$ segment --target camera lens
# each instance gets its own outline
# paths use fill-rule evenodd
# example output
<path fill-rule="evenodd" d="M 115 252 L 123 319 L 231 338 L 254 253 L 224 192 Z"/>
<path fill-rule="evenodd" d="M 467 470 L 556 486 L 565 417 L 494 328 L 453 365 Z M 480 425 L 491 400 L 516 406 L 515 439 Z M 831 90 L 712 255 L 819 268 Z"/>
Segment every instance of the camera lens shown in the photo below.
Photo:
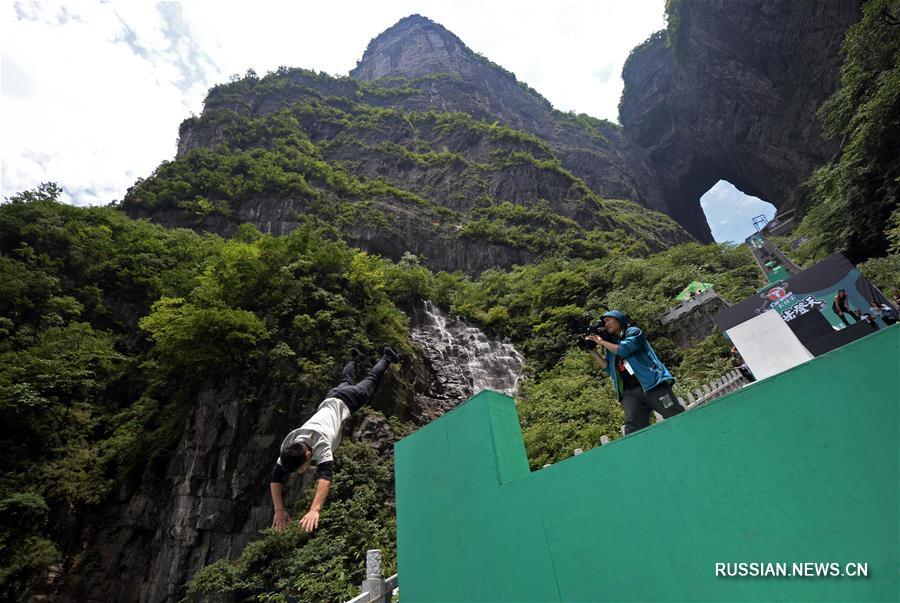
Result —
<path fill-rule="evenodd" d="M 597 346 L 596 342 L 587 339 L 582 338 L 578 340 L 578 345 L 582 350 L 589 351 L 595 349 Z"/>

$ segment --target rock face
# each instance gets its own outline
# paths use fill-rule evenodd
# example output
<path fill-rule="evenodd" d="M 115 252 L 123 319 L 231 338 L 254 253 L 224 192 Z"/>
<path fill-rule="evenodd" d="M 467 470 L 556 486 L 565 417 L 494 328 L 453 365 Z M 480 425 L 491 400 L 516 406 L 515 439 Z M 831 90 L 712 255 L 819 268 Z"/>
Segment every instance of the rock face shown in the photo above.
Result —
<path fill-rule="evenodd" d="M 620 127 L 602 120 L 555 111 L 546 100 L 507 71 L 468 49 L 453 33 L 423 17 L 411 15 L 374 39 L 349 78 L 335 78 L 298 69 L 285 69 L 260 79 L 248 78 L 212 89 L 207 97 L 202 115 L 185 121 L 180 128 L 177 161 L 189 162 L 196 151 L 226 148 L 231 152 L 271 148 L 285 128 L 261 127 L 259 122 L 289 113 L 298 134 L 315 145 L 316 158 L 362 182 L 383 181 L 408 195 L 358 199 L 327 179 L 305 176 L 321 195 L 317 202 L 285 195 L 259 194 L 228 201 L 228 213 L 192 212 L 184 208 L 196 195 L 217 203 L 216 192 L 193 190 L 163 205 L 131 190 L 122 204 L 128 215 L 228 235 L 243 221 L 278 235 L 289 231 L 310 214 L 340 225 L 340 235 L 352 244 L 398 260 L 406 250 L 423 256 L 430 268 L 478 273 L 486 268 L 528 262 L 557 251 L 544 245 L 553 239 L 540 229 L 546 228 L 585 240 L 599 233 L 611 233 L 656 251 L 692 238 L 668 216 L 655 175 L 643 159 L 643 151 L 623 136 Z M 497 206 L 507 202 L 524 209 L 528 216 L 497 218 Z M 478 222 L 485 219 L 497 224 L 508 218 L 500 233 Z M 514 233 L 525 230 L 532 238 L 525 242 Z"/>
<path fill-rule="evenodd" d="M 728 307 L 728 303 L 715 293 L 714 289 L 709 289 L 669 310 L 662 318 L 662 322 L 669 336 L 679 347 L 690 348 L 716 331 L 714 316 L 723 309 Z"/>
<path fill-rule="evenodd" d="M 460 270 L 469 274 L 477 274 L 488 267 L 530 263 L 540 256 L 533 251 L 474 238 L 459 238 L 445 231 L 434 233 L 430 215 L 395 206 L 383 209 L 390 218 L 389 225 L 382 222 L 368 223 L 363 220 L 342 226 L 341 235 L 351 245 L 397 261 L 406 251 L 424 258 L 430 269 L 452 271 Z M 186 227 L 230 237 L 241 223 L 253 223 L 263 232 L 278 236 L 287 234 L 302 224 L 302 216 L 308 212 L 308 204 L 299 199 L 279 198 L 264 202 L 254 199 L 239 203 L 230 216 L 192 216 L 176 210 L 161 210 L 147 211 L 141 208 L 129 208 L 128 213 L 134 218 L 148 218 L 167 227 Z"/>
<path fill-rule="evenodd" d="M 781 210 L 794 208 L 798 199 L 798 186 L 837 151 L 840 141 L 824 140 L 822 125 L 815 111 L 838 86 L 841 57 L 839 51 L 846 30 L 860 18 L 862 1 L 769 0 L 707 0 L 703 2 L 674 2 L 668 34 L 660 32 L 632 52 L 623 71 L 625 86 L 619 113 L 627 137 L 648 152 L 649 163 L 660 177 L 664 200 L 672 216 L 693 234 L 700 237 L 707 227 L 697 199 L 720 179 L 728 180 L 743 192 L 767 200 Z"/>
<path fill-rule="evenodd" d="M 466 79 L 474 79 L 480 65 L 472 60 L 472 53 L 458 37 L 440 25 L 419 15 L 412 15 L 402 19 L 371 41 L 359 63 L 350 73 L 351 77 L 363 80 L 373 80 L 385 77 L 396 77 L 415 78 L 439 72 L 455 73 Z"/>
<path fill-rule="evenodd" d="M 628 199 L 665 213 L 668 208 L 662 197 L 657 181 L 642 152 L 611 123 L 583 116 L 576 116 L 555 111 L 547 100 L 508 71 L 472 51 L 455 35 L 439 24 L 419 15 L 413 15 L 403 19 L 371 41 L 362 58 L 350 74 L 353 78 L 368 81 L 391 77 L 416 78 L 442 73 L 451 74 L 455 77 L 436 79 L 430 82 L 427 94 L 402 106 L 414 109 L 436 108 L 448 111 L 462 111 L 481 119 L 494 120 L 537 136 L 548 143 L 564 167 L 583 180 L 597 193 L 607 198 Z"/>
<path fill-rule="evenodd" d="M 53 601 L 175 601 L 183 594 L 184 584 L 194 571 L 214 559 L 233 557 L 271 521 L 265 486 L 284 425 L 299 421 L 311 412 L 310 401 L 300 400 L 290 391 L 276 391 L 261 383 L 253 393 L 270 404 L 245 403 L 248 391 L 232 385 L 205 388 L 198 396 L 195 408 L 187 420 L 181 440 L 165 472 L 165 479 L 153 488 L 143 488 L 136 493 L 123 491 L 118 501 L 84 524 L 88 526 L 80 536 L 90 552 L 72 566 L 65 582 L 59 585 Z M 292 501 L 296 501 L 301 488 L 289 492 Z"/>

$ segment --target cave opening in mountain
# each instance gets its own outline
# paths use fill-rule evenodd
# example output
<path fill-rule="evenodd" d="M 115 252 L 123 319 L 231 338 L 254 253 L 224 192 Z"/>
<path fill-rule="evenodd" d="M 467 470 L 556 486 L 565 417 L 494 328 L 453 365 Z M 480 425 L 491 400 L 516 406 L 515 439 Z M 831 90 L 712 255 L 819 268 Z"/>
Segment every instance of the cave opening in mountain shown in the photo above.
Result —
<path fill-rule="evenodd" d="M 756 230 L 753 223 L 753 218 L 763 214 L 770 221 L 776 213 L 776 208 L 770 203 L 757 197 L 748 195 L 740 191 L 732 184 L 725 180 L 720 180 L 701 196 L 700 203 L 715 241 L 720 242 L 735 242 L 740 243 Z"/>

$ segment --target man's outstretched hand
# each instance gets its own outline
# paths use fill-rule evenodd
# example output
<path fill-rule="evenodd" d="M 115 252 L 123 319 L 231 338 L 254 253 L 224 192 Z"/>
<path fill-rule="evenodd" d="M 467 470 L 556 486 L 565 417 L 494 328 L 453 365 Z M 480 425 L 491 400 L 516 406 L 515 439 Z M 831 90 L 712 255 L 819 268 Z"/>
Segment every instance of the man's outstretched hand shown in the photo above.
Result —
<path fill-rule="evenodd" d="M 287 527 L 291 520 L 290 514 L 284 509 L 276 510 L 274 516 L 272 524 L 272 528 L 273 528 L 280 532 L 284 530 Z"/>
<path fill-rule="evenodd" d="M 319 511 L 310 510 L 307 514 L 306 513 L 300 521 L 301 527 L 307 532 L 311 532 L 315 530 L 318 526 L 319 520 Z"/>

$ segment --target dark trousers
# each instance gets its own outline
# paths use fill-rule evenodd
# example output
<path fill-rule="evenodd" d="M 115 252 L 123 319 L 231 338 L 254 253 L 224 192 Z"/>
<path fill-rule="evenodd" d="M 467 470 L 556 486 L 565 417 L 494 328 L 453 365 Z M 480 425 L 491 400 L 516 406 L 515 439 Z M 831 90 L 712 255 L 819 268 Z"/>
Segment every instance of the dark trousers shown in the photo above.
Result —
<path fill-rule="evenodd" d="M 645 393 L 642 388 L 625 389 L 620 402 L 625 413 L 624 430 L 625 435 L 649 426 L 650 415 L 654 410 L 665 418 L 677 415 L 684 411 L 669 384 L 662 384 Z"/>
<path fill-rule="evenodd" d="M 340 383 L 326 393 L 326 398 L 335 397 L 341 399 L 347 404 L 350 411 L 354 412 L 367 403 L 375 392 L 382 376 L 387 369 L 390 363 L 386 357 L 381 357 L 362 380 L 354 384 L 356 367 L 354 359 L 350 361 L 343 367 Z"/>
<path fill-rule="evenodd" d="M 846 326 L 850 326 L 850 325 L 844 316 L 849 316 L 853 318 L 855 323 L 859 321 L 859 319 L 852 311 L 846 310 L 838 314 L 839 318 Z"/>

